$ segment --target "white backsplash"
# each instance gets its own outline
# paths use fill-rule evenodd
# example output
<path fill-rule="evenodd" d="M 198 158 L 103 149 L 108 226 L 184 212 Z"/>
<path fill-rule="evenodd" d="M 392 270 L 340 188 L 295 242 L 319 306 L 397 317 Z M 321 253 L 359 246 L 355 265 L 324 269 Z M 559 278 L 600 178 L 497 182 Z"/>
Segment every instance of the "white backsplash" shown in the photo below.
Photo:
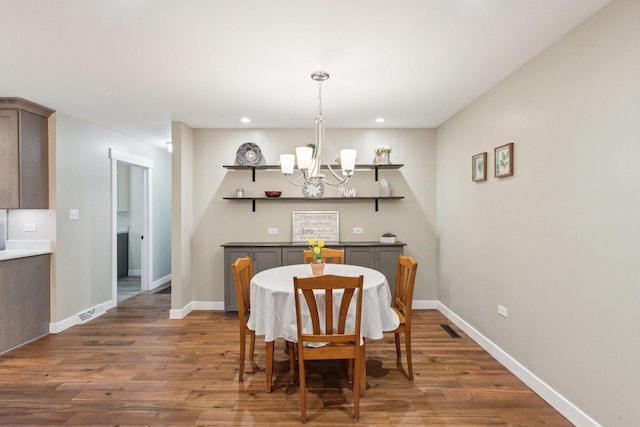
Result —
<path fill-rule="evenodd" d="M 7 224 L 6 239 L 13 240 L 55 240 L 56 234 L 56 211 L 51 209 L 47 210 L 43 209 L 23 210 L 20 209 L 16 210 L 7 210 Z M 25 225 L 35 226 L 36 231 L 26 231 Z"/>

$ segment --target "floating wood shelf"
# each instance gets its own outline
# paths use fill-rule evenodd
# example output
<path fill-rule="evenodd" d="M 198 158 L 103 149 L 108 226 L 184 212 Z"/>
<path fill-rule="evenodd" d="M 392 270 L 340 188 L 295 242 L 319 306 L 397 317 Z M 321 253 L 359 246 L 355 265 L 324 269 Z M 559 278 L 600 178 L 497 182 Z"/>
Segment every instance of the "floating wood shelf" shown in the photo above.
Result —
<path fill-rule="evenodd" d="M 252 174 L 252 181 L 256 182 L 256 170 L 279 170 L 281 169 L 280 165 L 261 165 L 249 166 L 237 165 L 223 165 L 224 168 L 231 170 L 251 170 Z M 403 164 L 388 164 L 384 165 L 370 164 L 356 164 L 355 170 L 375 170 L 375 181 L 378 181 L 378 170 L 388 170 L 399 169 L 405 165 Z M 341 170 L 340 165 L 336 164 L 330 166 L 335 170 Z M 328 169 L 328 165 L 322 165 L 320 169 Z"/>
<path fill-rule="evenodd" d="M 223 197 L 224 200 L 245 201 L 251 201 L 252 205 L 252 212 L 256 212 L 256 201 L 283 202 L 291 201 L 292 202 L 325 202 L 329 201 L 336 202 L 350 202 L 368 200 L 373 200 L 376 213 L 379 209 L 379 200 L 399 200 L 404 198 L 404 196 L 400 196 L 382 197 L 378 196 L 364 197 L 325 197 L 317 198 L 295 197 L 268 197 L 261 196 L 257 197 Z"/>

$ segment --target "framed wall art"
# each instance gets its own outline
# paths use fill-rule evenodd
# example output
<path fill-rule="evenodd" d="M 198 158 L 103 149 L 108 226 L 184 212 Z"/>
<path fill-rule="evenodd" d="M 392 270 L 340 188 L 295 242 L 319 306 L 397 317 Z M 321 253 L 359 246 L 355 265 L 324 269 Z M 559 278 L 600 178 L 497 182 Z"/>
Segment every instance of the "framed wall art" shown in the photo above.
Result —
<path fill-rule="evenodd" d="M 309 238 L 313 237 L 324 240 L 327 243 L 339 243 L 339 211 L 292 211 L 292 242 L 307 242 Z"/>
<path fill-rule="evenodd" d="M 494 163 L 495 177 L 503 177 L 510 176 L 514 174 L 514 143 L 509 143 L 495 148 L 494 153 Z"/>
<path fill-rule="evenodd" d="M 472 156 L 472 179 L 474 182 L 485 181 L 487 178 L 486 166 L 487 162 L 487 152 L 483 152 Z"/>

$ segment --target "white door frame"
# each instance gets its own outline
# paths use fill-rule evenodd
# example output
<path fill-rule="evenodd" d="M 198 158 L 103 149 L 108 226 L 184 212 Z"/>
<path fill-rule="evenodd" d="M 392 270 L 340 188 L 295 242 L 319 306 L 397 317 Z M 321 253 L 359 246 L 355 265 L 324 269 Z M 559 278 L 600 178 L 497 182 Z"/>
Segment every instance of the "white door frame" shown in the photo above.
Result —
<path fill-rule="evenodd" d="M 152 244 L 153 240 L 152 227 L 153 223 L 152 206 L 152 170 L 154 166 L 153 160 L 132 154 L 109 148 L 109 156 L 111 160 L 111 193 L 112 251 L 112 305 L 117 306 L 117 163 L 121 162 L 140 167 L 142 168 L 143 182 L 143 238 L 141 242 L 141 262 L 142 266 L 141 279 L 141 291 L 150 290 L 153 276 L 153 257 Z"/>

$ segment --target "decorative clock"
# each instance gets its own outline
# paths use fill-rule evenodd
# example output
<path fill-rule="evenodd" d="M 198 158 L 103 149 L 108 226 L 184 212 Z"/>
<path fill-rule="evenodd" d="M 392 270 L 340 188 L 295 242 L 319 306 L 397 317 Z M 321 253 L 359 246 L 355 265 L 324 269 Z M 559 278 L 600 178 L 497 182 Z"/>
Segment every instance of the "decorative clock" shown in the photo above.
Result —
<path fill-rule="evenodd" d="M 324 186 L 322 182 L 312 183 L 308 181 L 304 183 L 302 190 L 305 197 L 310 198 L 320 198 L 323 194 L 324 190 Z"/>

